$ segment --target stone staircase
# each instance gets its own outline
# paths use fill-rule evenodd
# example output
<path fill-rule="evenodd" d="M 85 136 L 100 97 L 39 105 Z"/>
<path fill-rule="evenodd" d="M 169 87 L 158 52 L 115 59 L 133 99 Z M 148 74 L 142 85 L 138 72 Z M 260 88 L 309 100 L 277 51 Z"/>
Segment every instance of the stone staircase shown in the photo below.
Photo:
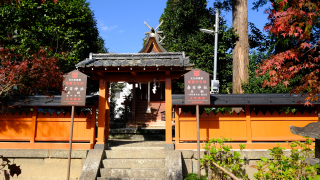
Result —
<path fill-rule="evenodd" d="M 165 180 L 165 161 L 166 153 L 164 149 L 164 141 L 134 141 L 118 140 L 116 141 L 111 141 L 109 149 L 105 151 L 105 157 L 102 162 L 100 173 L 101 177 L 98 177 L 97 180 Z"/>

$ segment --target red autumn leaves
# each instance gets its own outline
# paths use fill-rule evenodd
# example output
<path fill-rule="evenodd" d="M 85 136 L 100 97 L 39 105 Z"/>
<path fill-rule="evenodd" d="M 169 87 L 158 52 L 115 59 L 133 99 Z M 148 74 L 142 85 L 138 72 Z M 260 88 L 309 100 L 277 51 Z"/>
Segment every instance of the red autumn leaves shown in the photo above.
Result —
<path fill-rule="evenodd" d="M 13 87 L 17 87 L 20 93 L 29 95 L 37 93 L 48 95 L 50 95 L 52 91 L 57 90 L 61 90 L 62 77 L 62 73 L 57 65 L 58 59 L 54 57 L 48 57 L 46 50 L 41 49 L 27 58 L 22 57 L 21 55 L 16 53 L 16 50 L 12 49 L 5 49 L 3 48 L 0 52 L 0 75 L 1 79 L 0 84 L 0 96 L 5 96 Z"/>
<path fill-rule="evenodd" d="M 286 86 L 290 85 L 288 81 L 303 71 L 304 76 L 301 80 L 299 85 L 293 88 L 292 92 L 297 93 L 306 93 L 307 95 L 305 105 L 310 105 L 310 102 L 318 99 L 316 93 L 320 92 L 319 71 L 319 66 L 318 62 L 320 57 L 318 48 L 320 41 L 315 44 L 311 44 L 311 31 L 313 26 L 320 14 L 319 1 L 315 2 L 308 0 L 303 1 L 297 0 L 290 0 L 289 5 L 287 0 L 284 0 L 278 3 L 273 3 L 273 9 L 267 12 L 271 21 L 264 29 L 276 36 L 281 36 L 285 38 L 293 38 L 297 44 L 290 49 L 272 56 L 268 59 L 264 61 L 258 70 L 256 70 L 257 75 L 262 75 L 269 73 L 270 79 L 264 81 L 263 86 L 269 86 L 274 87 L 278 84 L 281 83 Z"/>

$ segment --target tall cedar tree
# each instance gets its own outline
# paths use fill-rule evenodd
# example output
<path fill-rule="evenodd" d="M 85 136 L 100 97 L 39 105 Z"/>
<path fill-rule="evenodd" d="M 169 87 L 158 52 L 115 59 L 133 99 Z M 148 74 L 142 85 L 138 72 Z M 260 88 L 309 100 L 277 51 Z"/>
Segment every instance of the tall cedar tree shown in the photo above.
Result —
<path fill-rule="evenodd" d="M 248 72 L 249 58 L 249 50 L 248 27 L 248 19 L 247 4 L 247 0 L 217 0 L 214 4 L 215 7 L 221 9 L 219 10 L 224 10 L 228 11 L 232 10 L 233 27 L 238 37 L 236 41 L 236 44 L 233 50 L 233 93 L 244 93 L 241 84 L 247 84 L 249 76 Z M 260 4 L 256 5 L 260 7 Z M 265 0 L 258 0 L 263 1 Z"/>
<path fill-rule="evenodd" d="M 88 57 L 90 52 L 108 52 L 104 45 L 104 40 L 99 35 L 96 25 L 96 21 L 93 13 L 90 9 L 88 3 L 84 0 L 25 0 L 21 1 L 9 0 L 2 0 L 0 3 L 0 47 L 7 49 L 14 49 L 14 53 L 22 55 L 25 58 L 29 58 L 41 49 L 45 50 L 51 47 L 52 51 L 46 51 L 48 57 L 54 57 L 58 58 L 57 65 L 64 74 L 75 69 L 75 64 Z M 89 79 L 87 93 L 98 91 L 98 85 Z"/>
<path fill-rule="evenodd" d="M 291 92 L 298 93 L 305 93 L 307 94 L 305 105 L 310 105 L 310 102 L 318 99 L 316 93 L 320 92 L 319 71 L 319 60 L 320 56 L 319 47 L 320 41 L 319 37 L 320 1 L 316 0 L 307 0 L 303 1 L 293 0 L 285 0 L 277 2 L 273 2 L 272 7 L 268 12 L 270 21 L 265 28 L 270 34 L 284 39 L 279 46 L 286 46 L 290 43 L 292 46 L 288 49 L 284 51 L 276 51 L 275 54 L 261 64 L 260 69 L 256 70 L 257 75 L 260 76 L 267 74 L 269 75 L 269 79 L 264 80 L 263 86 L 276 87 L 280 82 L 285 86 L 290 85 L 290 80 L 301 74 L 302 76 L 299 84 L 294 86 Z"/>
<path fill-rule="evenodd" d="M 195 63 L 195 67 L 202 69 L 212 75 L 214 58 L 214 34 L 207 34 L 199 31 L 199 28 L 213 29 L 213 25 L 215 24 L 215 13 L 211 8 L 207 9 L 207 0 L 168 0 L 167 5 L 160 19 L 163 23 L 160 27 L 160 29 L 166 37 L 163 41 L 167 50 L 171 52 L 179 52 L 184 51 L 190 58 L 191 63 Z M 232 56 L 229 52 L 233 49 L 233 45 L 234 34 L 231 28 L 227 27 L 225 21 L 220 18 L 219 27 L 220 25 L 219 36 L 217 78 L 220 82 L 220 93 L 227 93 L 231 91 L 232 79 Z"/>

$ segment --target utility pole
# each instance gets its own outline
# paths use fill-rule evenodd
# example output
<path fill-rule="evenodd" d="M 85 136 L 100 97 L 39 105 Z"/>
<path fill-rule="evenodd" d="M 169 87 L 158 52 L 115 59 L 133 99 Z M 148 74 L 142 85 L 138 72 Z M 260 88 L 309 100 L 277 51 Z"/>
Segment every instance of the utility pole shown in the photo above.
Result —
<path fill-rule="evenodd" d="M 211 80 L 211 94 L 215 94 L 219 93 L 219 80 L 216 79 L 217 69 L 217 59 L 218 43 L 219 25 L 219 11 L 217 7 L 216 11 L 215 26 L 215 31 L 206 29 L 201 29 L 200 27 L 200 31 L 204 32 L 205 33 L 211 34 L 215 33 L 215 42 L 214 47 L 215 45 L 214 54 L 214 58 L 213 75 L 213 80 Z"/>

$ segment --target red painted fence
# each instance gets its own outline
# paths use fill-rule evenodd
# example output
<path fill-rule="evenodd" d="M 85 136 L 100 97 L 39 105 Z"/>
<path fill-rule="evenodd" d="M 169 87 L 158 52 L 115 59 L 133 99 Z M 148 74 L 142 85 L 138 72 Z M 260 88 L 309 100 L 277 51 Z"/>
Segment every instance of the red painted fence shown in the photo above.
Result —
<path fill-rule="evenodd" d="M 216 115 L 213 111 L 209 115 L 204 111 L 200 116 L 200 140 L 205 141 L 214 138 L 219 138 L 222 136 L 228 138 L 232 138 L 234 142 L 234 148 L 238 148 L 236 141 L 243 141 L 247 145 L 247 149 L 268 149 L 277 146 L 275 142 L 292 141 L 303 141 L 306 139 L 301 136 L 291 134 L 289 126 L 291 125 L 299 127 L 303 127 L 309 123 L 318 121 L 318 116 L 314 111 L 310 114 L 306 111 L 302 114 L 298 111 L 294 114 L 291 112 L 287 114 L 283 111 L 279 115 L 276 111 L 271 114 L 268 110 L 264 115 L 261 111 L 257 114 L 250 112 L 250 107 L 246 106 L 246 112 L 241 111 L 238 115 L 235 111 L 230 115 L 227 111 L 224 115 L 219 111 Z M 176 149 L 196 149 L 196 143 L 189 143 L 197 140 L 196 119 L 196 115 L 189 112 L 185 115 L 182 111 L 179 115 L 178 106 L 175 109 L 175 128 L 176 132 L 175 137 L 175 145 Z M 283 143 L 288 148 L 287 143 Z"/>
<path fill-rule="evenodd" d="M 10 112 L 7 114 L 0 114 L 0 141 L 1 139 L 0 148 L 4 149 L 68 149 L 68 143 L 70 134 L 71 116 L 68 111 L 65 115 L 61 112 L 58 116 L 54 111 L 50 116 L 49 112 L 43 114 L 42 112 L 38 113 L 38 108 L 34 107 L 32 112 L 27 115 L 24 111 L 22 114 L 16 113 L 14 115 Z M 92 149 L 95 142 L 95 121 L 96 111 L 94 107 L 92 109 L 92 114 L 88 113 L 84 115 L 83 111 L 79 116 L 76 112 L 74 118 L 73 143 L 73 149 Z M 15 142 L 17 141 L 24 141 L 22 142 Z"/>

